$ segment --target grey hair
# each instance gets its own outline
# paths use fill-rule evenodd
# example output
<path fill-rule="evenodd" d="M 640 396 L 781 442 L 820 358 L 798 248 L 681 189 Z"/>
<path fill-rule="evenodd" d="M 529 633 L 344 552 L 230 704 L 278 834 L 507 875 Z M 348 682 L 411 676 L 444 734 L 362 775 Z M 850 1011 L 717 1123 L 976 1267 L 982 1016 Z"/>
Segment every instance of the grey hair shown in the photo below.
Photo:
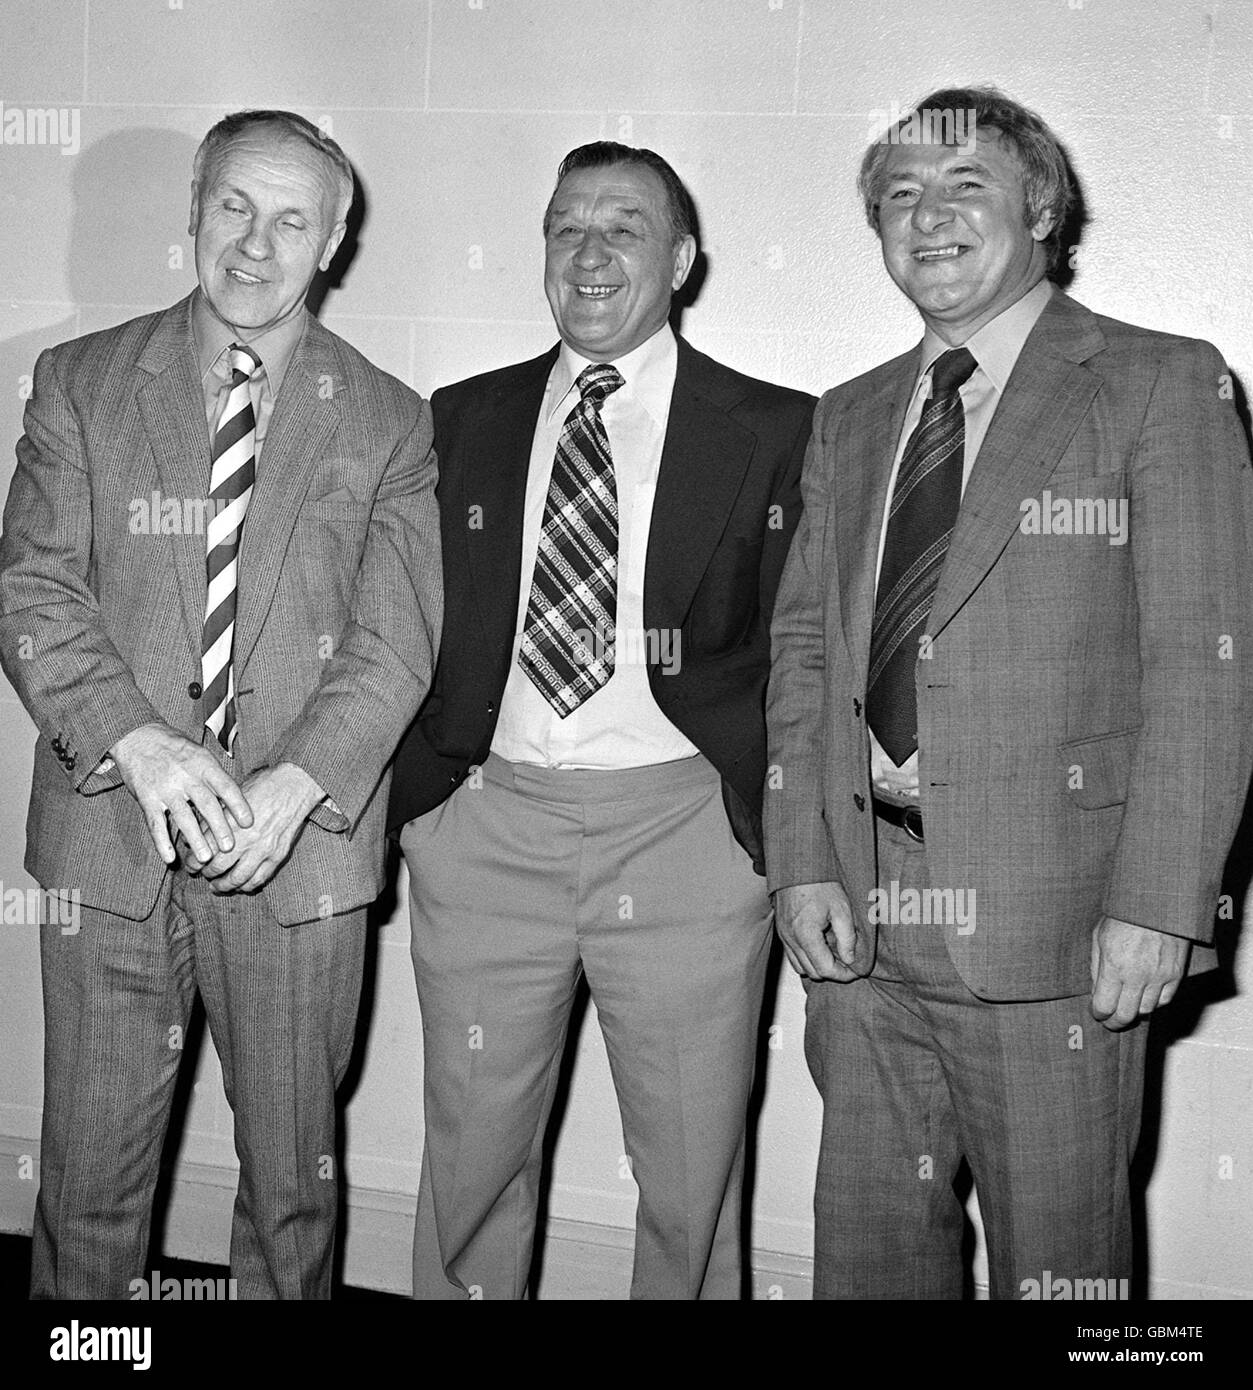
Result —
<path fill-rule="evenodd" d="M 193 166 L 193 178 L 196 189 L 203 191 L 206 177 L 220 155 L 238 136 L 255 126 L 274 126 L 281 130 L 283 134 L 316 150 L 328 164 L 339 192 L 339 220 L 344 218 L 353 200 L 355 181 L 351 164 L 337 142 L 304 117 L 290 111 L 255 109 L 229 114 L 216 123 L 205 135 L 195 155 Z"/>
<path fill-rule="evenodd" d="M 869 225 L 878 233 L 883 171 L 892 144 L 891 135 L 922 112 L 974 113 L 974 126 L 997 130 L 1017 159 L 1022 170 L 1025 199 L 1024 221 L 1031 228 L 1045 213 L 1052 215 L 1052 225 L 1044 243 L 1051 271 L 1060 259 L 1062 230 L 1075 201 L 1074 183 L 1062 145 L 1050 127 L 1034 112 L 989 86 L 943 88 L 926 96 L 865 151 L 856 181 Z M 962 128 L 956 118 L 946 128 Z"/>

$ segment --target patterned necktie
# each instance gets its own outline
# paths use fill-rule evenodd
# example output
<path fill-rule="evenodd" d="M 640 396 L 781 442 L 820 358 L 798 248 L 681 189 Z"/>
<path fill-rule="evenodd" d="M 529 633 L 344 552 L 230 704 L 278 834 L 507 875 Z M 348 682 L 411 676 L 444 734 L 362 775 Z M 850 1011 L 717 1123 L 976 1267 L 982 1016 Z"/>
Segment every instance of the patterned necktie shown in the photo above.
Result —
<path fill-rule="evenodd" d="M 867 720 L 882 747 L 900 767 L 917 748 L 917 712 L 915 664 L 960 503 L 964 453 L 964 412 L 958 389 L 976 369 L 976 360 L 966 348 L 945 351 L 935 362 L 932 372 L 932 393 L 902 457 L 892 498 L 873 621 L 867 693 Z"/>
<path fill-rule="evenodd" d="M 228 753 L 232 753 L 237 727 L 232 649 L 236 611 L 238 555 L 242 525 L 255 481 L 256 423 L 248 384 L 261 368 L 260 359 L 248 348 L 234 343 L 229 350 L 230 377 L 228 394 L 214 434 L 207 539 L 207 598 L 202 647 L 202 678 L 205 725 Z"/>
<path fill-rule="evenodd" d="M 612 674 L 618 547 L 618 505 L 610 446 L 599 411 L 605 398 L 624 384 L 621 374 L 609 364 L 592 364 L 576 380 L 582 397 L 565 421 L 558 443 L 546 502 L 518 660 L 523 670 L 562 719 L 607 683 Z"/>

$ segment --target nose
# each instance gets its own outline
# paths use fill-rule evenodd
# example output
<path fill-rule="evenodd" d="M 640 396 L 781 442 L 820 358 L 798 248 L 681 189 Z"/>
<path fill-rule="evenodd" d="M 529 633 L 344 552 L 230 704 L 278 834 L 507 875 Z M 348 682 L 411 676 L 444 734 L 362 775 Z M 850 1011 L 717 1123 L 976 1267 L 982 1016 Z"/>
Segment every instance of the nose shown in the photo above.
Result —
<path fill-rule="evenodd" d="M 930 233 L 953 219 L 953 212 L 951 206 L 938 191 L 923 189 L 913 209 L 912 224 L 916 230 L 925 234 Z"/>
<path fill-rule="evenodd" d="M 607 264 L 610 258 L 603 238 L 598 231 L 586 230 L 573 258 L 575 264 L 581 268 L 594 269 Z"/>
<path fill-rule="evenodd" d="M 272 253 L 272 242 L 268 228 L 259 218 L 252 218 L 247 230 L 238 244 L 240 251 L 251 260 L 259 261 L 268 259 Z"/>

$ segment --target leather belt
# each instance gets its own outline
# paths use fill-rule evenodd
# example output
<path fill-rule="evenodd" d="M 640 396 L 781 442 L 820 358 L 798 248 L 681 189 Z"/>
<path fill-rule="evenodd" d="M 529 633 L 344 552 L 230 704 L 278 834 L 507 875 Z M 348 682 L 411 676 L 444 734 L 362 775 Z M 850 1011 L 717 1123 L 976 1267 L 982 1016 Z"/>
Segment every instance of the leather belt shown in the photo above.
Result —
<path fill-rule="evenodd" d="M 913 840 L 920 843 L 924 842 L 923 821 L 921 810 L 916 806 L 902 806 L 874 796 L 872 802 L 874 813 L 881 820 L 904 829 Z"/>

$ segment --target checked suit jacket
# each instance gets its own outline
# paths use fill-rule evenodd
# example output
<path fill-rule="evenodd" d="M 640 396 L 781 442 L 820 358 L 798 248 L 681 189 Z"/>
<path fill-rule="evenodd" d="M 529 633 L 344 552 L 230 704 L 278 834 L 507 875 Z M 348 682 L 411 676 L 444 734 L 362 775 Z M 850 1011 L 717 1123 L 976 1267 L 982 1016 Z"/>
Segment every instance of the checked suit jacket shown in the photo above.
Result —
<path fill-rule="evenodd" d="M 734 832 L 761 871 L 761 790 L 765 773 L 764 693 L 769 663 L 769 616 L 800 505 L 799 478 L 815 402 L 812 396 L 741 375 L 698 352 L 679 337 L 677 370 L 650 527 L 644 583 L 644 627 L 680 632 L 678 670 L 650 662 L 649 685 L 662 713 L 696 745 L 722 775 L 724 801 Z M 543 355 L 439 390 L 433 394 L 447 601 L 443 641 L 432 690 L 397 754 L 388 819 L 392 830 L 443 802 L 488 754 L 513 654 L 521 571 L 523 508 L 535 424 L 558 347 Z"/>
<path fill-rule="evenodd" d="M 37 727 L 26 867 L 43 886 L 79 889 L 84 904 L 139 921 L 152 911 L 166 869 L 152 845 L 140 808 L 113 770 L 98 768 L 115 741 L 140 725 L 160 720 L 200 744 L 205 712 L 197 695 L 206 593 L 206 537 L 193 529 L 171 535 L 134 533 L 132 503 L 156 493 L 181 501 L 206 497 L 212 457 L 187 298 L 171 308 L 49 349 L 38 361 L 0 540 L 0 660 Z M 288 760 L 306 769 L 334 801 L 316 808 L 284 865 L 262 891 L 277 920 L 288 925 L 365 906 L 383 886 L 387 761 L 430 684 L 442 612 L 440 550 L 430 409 L 420 398 L 309 316 L 276 401 L 243 529 L 234 655 L 240 721 L 233 768 L 239 782 L 258 769 Z"/>
<path fill-rule="evenodd" d="M 1222 358 L 1210 344 L 1146 330 L 1099 316 L 1056 290 L 1021 351 L 966 486 L 916 667 L 921 803 L 931 886 L 976 892 L 974 931 L 943 927 L 953 964 L 974 994 L 994 1001 L 1083 995 L 1091 988 L 1091 931 L 1103 914 L 1204 943 L 1211 942 L 1223 868 L 1253 767 L 1253 475 Z M 769 887 L 838 880 L 871 940 L 868 912 L 878 882 L 865 704 L 877 552 L 891 464 L 920 362 L 919 347 L 823 395 L 804 471 L 803 512 L 776 603 L 767 726 L 779 785 L 766 794 L 765 825 Z M 1023 504 L 1060 498 L 1125 500 L 1129 527 L 1122 546 L 1105 534 L 1028 534 Z"/>

